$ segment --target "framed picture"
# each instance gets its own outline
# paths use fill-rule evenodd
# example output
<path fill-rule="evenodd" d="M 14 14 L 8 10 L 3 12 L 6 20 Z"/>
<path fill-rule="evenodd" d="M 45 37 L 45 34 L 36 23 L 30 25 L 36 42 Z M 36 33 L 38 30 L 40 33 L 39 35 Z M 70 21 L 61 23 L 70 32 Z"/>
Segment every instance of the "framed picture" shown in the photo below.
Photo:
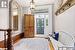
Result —
<path fill-rule="evenodd" d="M 13 16 L 13 30 L 16 31 L 18 30 L 18 15 L 14 15 L 16 16 Z"/>

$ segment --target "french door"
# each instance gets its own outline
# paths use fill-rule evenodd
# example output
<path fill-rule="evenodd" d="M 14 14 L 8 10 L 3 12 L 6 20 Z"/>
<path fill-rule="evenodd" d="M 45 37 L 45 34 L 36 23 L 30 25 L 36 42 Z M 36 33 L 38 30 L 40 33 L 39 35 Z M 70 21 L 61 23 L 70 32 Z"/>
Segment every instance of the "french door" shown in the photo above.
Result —
<path fill-rule="evenodd" d="M 37 34 L 44 34 L 44 18 L 36 18 L 36 30 Z"/>

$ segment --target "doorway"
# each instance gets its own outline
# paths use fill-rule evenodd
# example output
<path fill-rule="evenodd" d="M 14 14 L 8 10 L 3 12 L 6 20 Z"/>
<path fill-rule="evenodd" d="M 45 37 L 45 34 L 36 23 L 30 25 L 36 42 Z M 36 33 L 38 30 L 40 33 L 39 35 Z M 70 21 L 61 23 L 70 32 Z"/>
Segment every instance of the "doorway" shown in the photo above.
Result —
<path fill-rule="evenodd" d="M 34 16 L 30 14 L 24 14 L 24 37 L 29 38 L 33 38 L 34 36 Z"/>
<path fill-rule="evenodd" d="M 36 30 L 37 34 L 44 34 L 44 18 L 36 18 Z"/>
<path fill-rule="evenodd" d="M 47 35 L 46 31 L 48 30 L 48 13 L 39 13 L 35 14 L 34 18 L 35 16 L 35 36 L 46 36 Z"/>

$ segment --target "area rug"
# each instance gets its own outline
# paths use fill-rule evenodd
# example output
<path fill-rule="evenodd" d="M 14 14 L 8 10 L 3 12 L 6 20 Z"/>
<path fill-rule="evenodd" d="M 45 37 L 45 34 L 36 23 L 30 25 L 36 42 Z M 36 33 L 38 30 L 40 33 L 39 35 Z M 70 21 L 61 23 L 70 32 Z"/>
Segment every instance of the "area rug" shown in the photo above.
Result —
<path fill-rule="evenodd" d="M 47 39 L 41 38 L 26 38 L 22 39 L 14 45 L 13 49 L 16 50 L 50 50 L 49 45 L 49 43 Z"/>

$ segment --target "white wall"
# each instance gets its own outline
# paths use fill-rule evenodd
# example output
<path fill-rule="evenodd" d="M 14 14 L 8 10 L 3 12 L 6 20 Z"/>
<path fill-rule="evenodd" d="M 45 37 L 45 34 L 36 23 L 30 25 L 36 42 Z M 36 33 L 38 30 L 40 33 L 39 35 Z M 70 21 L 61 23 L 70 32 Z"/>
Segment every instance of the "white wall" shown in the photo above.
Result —
<path fill-rule="evenodd" d="M 55 16 L 55 31 L 62 31 L 67 32 L 71 35 L 75 36 L 75 6 L 72 7 L 61 14 L 57 16 Z"/>
<path fill-rule="evenodd" d="M 8 29 L 9 27 L 9 9 L 7 8 L 0 8 L 0 29 Z M 3 40 L 4 36 L 3 38 L 4 35 L 3 32 L 0 32 L 0 41 Z"/>
<path fill-rule="evenodd" d="M 7 29 L 9 25 L 9 9 L 7 8 L 0 8 L 0 29 Z"/>
<path fill-rule="evenodd" d="M 25 14 L 31 14 L 31 11 L 29 7 L 22 7 L 22 13 Z"/>
<path fill-rule="evenodd" d="M 73 6 L 61 14 L 57 16 L 55 16 L 55 31 L 58 32 L 62 31 L 67 33 L 72 36 L 75 36 L 75 6 Z M 69 38 L 66 38 L 68 37 L 64 35 L 62 38 L 62 34 L 63 36 L 62 32 L 60 36 L 59 37 L 59 41 L 61 38 L 62 42 L 63 42 L 67 44 L 72 44 L 70 43 L 68 42 L 71 41 Z M 66 40 L 68 41 L 65 41 Z"/>

